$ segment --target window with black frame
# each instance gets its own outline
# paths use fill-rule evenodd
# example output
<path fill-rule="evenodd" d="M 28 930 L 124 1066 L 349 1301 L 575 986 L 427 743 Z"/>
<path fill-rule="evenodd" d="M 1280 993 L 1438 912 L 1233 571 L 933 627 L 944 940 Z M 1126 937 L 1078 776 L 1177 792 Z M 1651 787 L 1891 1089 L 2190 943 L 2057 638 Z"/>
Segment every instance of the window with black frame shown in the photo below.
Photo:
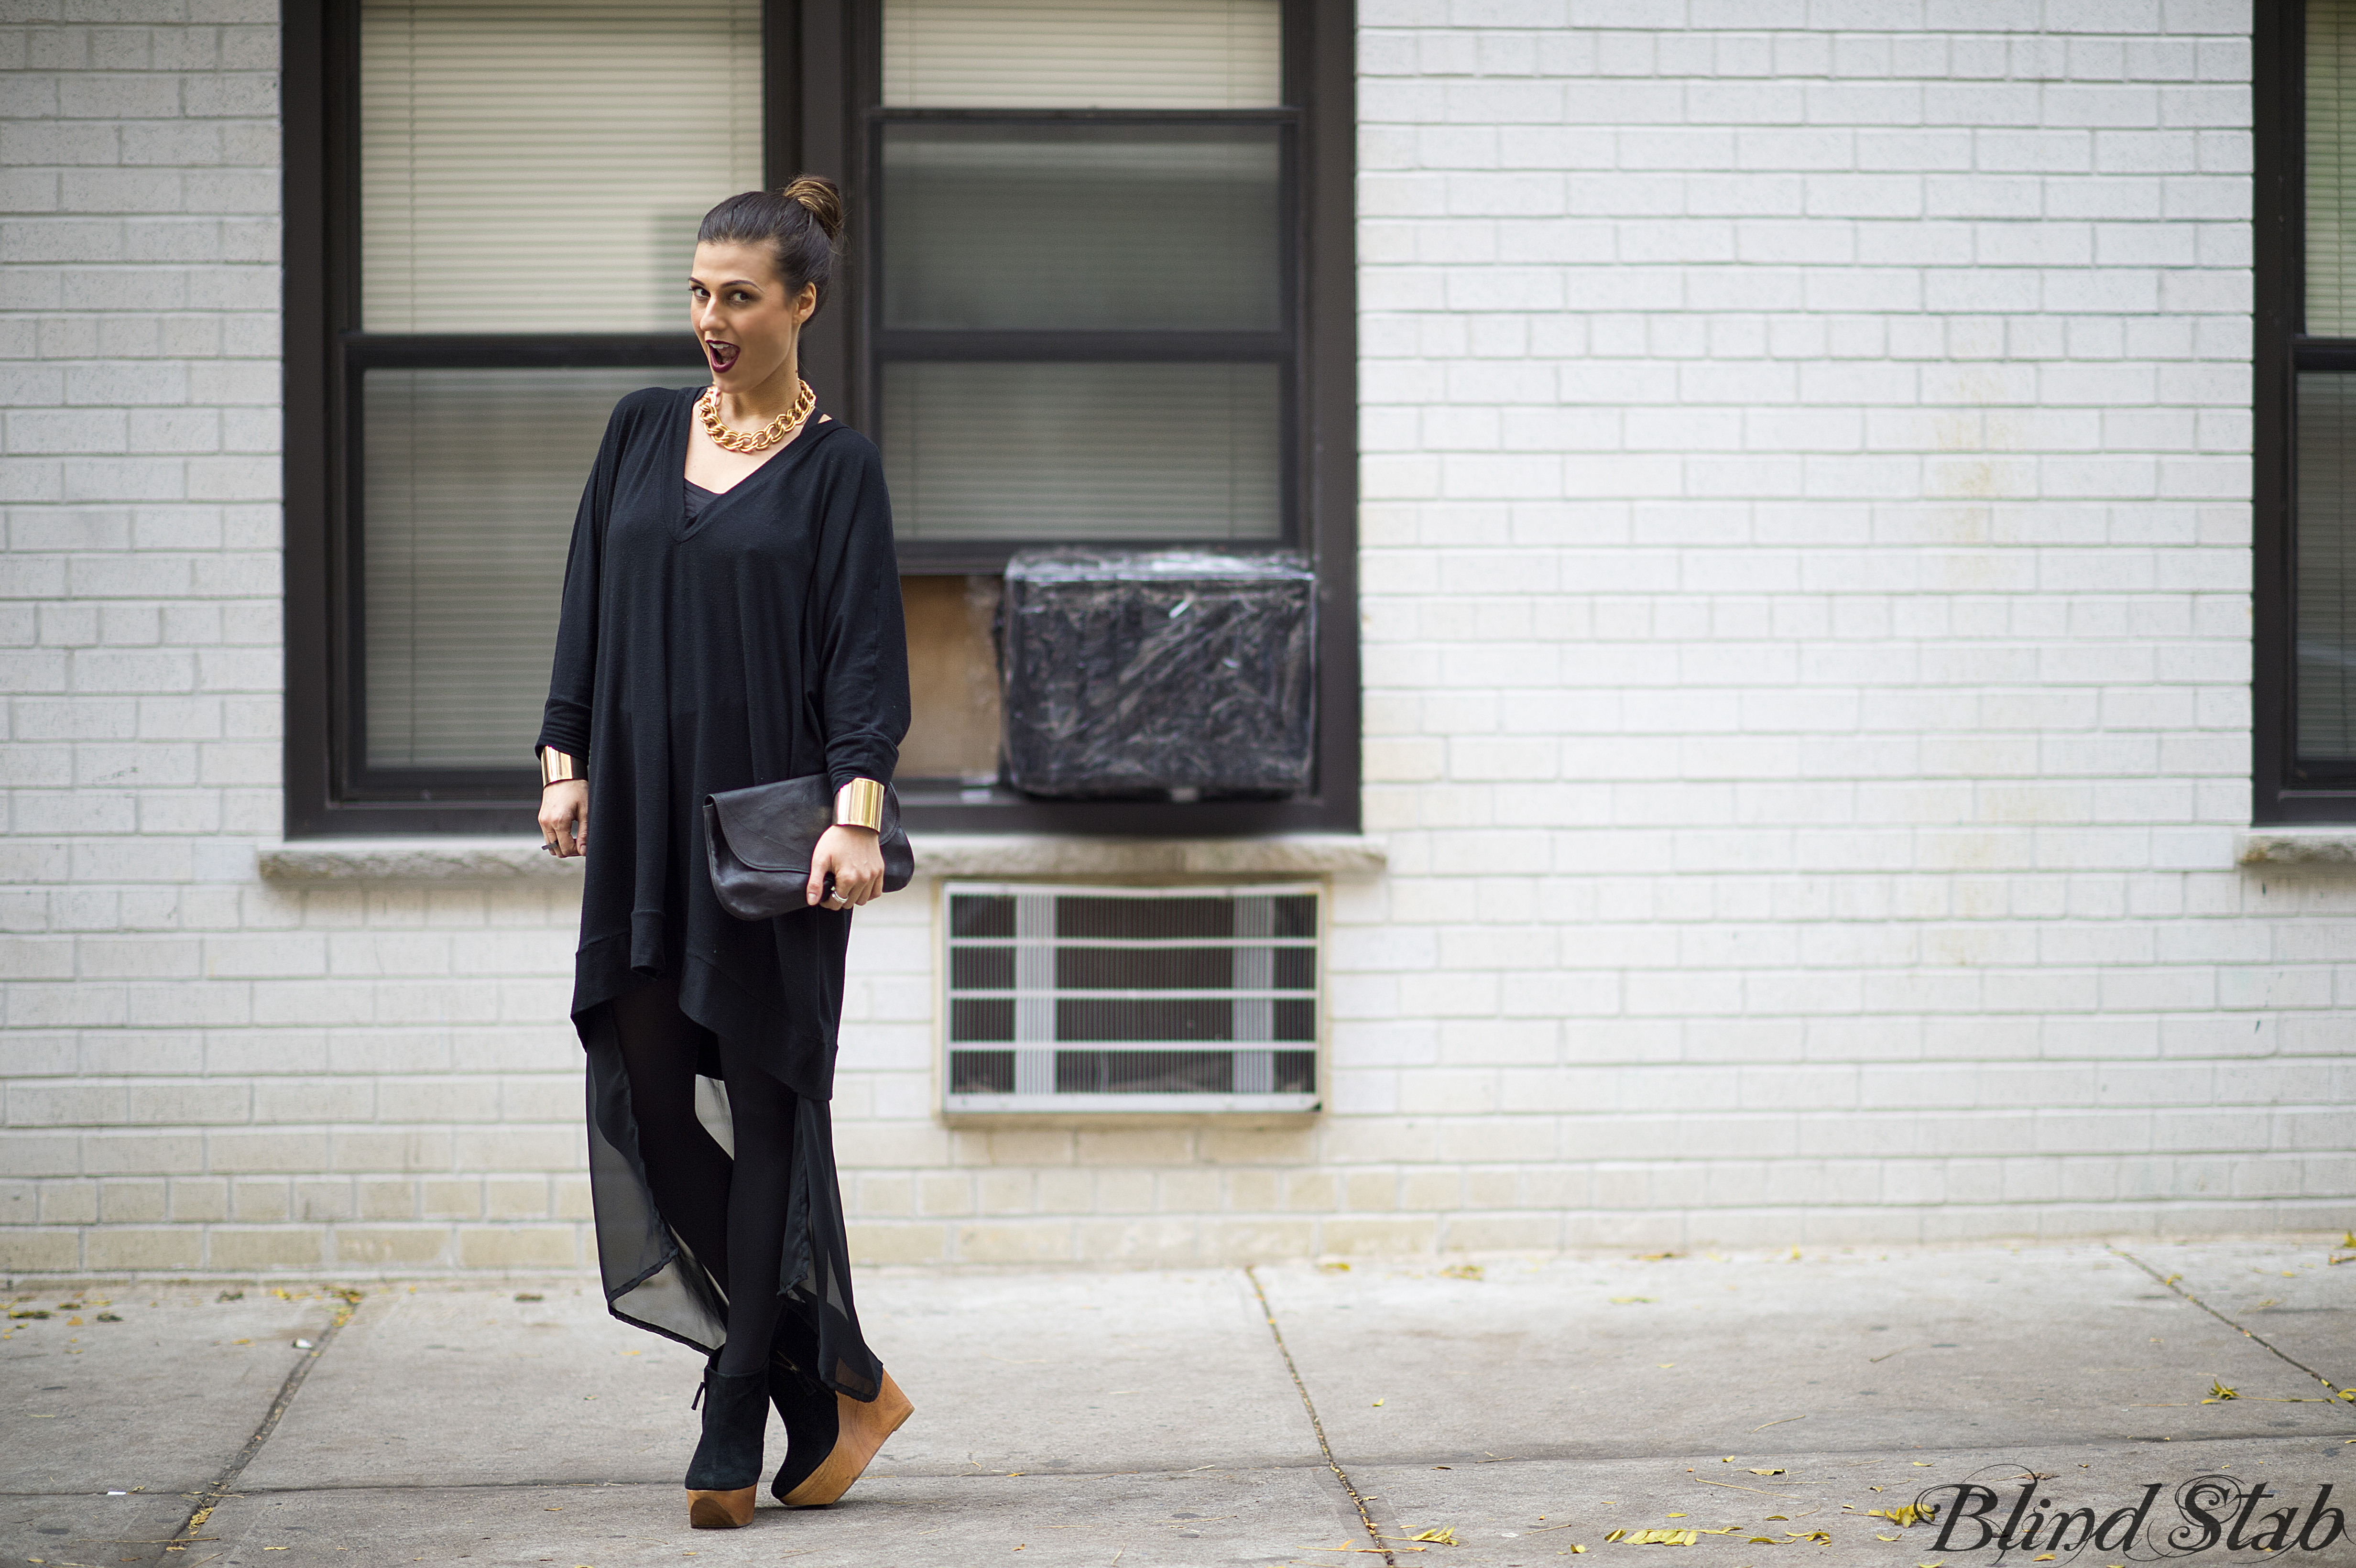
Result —
<path fill-rule="evenodd" d="M 910 824 L 932 829 L 1241 833 L 1356 825 L 1352 30 L 1348 0 L 289 0 L 286 16 L 287 835 L 529 832 L 537 782 L 528 747 L 543 701 L 569 531 L 609 411 L 630 389 L 703 379 L 685 315 L 684 281 L 701 214 L 724 197 L 809 169 L 842 184 L 852 224 L 833 293 L 805 339 L 805 370 L 828 411 L 878 441 L 893 495 L 910 635 L 914 720 L 898 770 Z M 1294 551 L 1316 565 L 1316 789 L 1280 799 L 1042 800 L 1011 789 L 1001 770 L 997 627 L 1008 557 L 1055 543 Z"/>
<path fill-rule="evenodd" d="M 2257 46 L 2257 532 L 2254 816 L 2260 821 L 2356 820 L 2356 0 L 2306 0 L 2306 4 L 2259 7 Z"/>
<path fill-rule="evenodd" d="M 921 688 L 908 769 L 987 787 L 1000 771 L 994 681 L 957 682 L 956 670 L 988 668 L 996 571 L 1015 549 L 1045 544 L 1277 546 L 1298 542 L 1301 327 L 1295 299 L 1299 112 L 1287 106 L 1281 0 L 884 0 L 868 136 L 867 382 L 872 427 L 884 452 L 909 595 L 916 678 L 943 699 L 928 708 Z"/>

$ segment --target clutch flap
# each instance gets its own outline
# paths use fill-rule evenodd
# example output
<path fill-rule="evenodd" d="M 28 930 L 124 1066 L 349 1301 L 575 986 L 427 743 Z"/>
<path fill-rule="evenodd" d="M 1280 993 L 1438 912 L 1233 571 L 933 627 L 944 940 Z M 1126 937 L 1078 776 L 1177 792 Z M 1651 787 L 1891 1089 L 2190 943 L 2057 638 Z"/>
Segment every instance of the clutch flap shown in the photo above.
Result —
<path fill-rule="evenodd" d="M 782 782 L 712 795 L 708 798 L 728 850 L 746 867 L 757 870 L 807 875 L 816 842 L 832 824 L 833 797 L 827 774 L 812 774 Z"/>

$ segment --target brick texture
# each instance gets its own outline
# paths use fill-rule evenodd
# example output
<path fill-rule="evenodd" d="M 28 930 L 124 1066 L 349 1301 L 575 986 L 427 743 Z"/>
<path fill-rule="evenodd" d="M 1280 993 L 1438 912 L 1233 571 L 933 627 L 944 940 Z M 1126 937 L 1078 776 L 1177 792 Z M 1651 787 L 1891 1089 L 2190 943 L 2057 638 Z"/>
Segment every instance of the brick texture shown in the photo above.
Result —
<path fill-rule="evenodd" d="M 1365 811 L 1392 869 L 1333 887 L 1328 1113 L 1311 1126 L 970 1130 L 937 1119 L 933 889 L 877 905 L 856 933 L 836 1123 L 857 1251 L 878 1261 L 1136 1262 L 1359 1253 L 2212 1232 L 2356 1221 L 2356 882 L 2233 866 L 2233 829 L 2249 820 L 2250 116 L 2246 5 L 1844 5 L 1817 0 L 1362 0 L 1358 47 Z M 541 888 L 274 887 L 253 872 L 281 818 L 275 7 L 248 0 L 28 0 L 0 7 L 0 1270 L 386 1271 L 570 1267 L 590 1257 L 575 1047 L 563 1017 L 574 906 Z"/>

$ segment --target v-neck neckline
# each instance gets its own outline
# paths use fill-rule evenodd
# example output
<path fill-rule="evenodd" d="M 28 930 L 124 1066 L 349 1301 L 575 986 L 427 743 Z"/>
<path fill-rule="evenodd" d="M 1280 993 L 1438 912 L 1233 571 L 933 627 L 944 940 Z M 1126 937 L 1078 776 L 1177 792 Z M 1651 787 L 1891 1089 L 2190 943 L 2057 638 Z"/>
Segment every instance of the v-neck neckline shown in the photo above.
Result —
<path fill-rule="evenodd" d="M 714 491 L 701 485 L 709 497 L 691 520 L 686 515 L 686 486 L 691 483 L 684 475 L 685 456 L 691 442 L 694 403 L 702 389 L 686 389 L 686 400 L 680 411 L 676 459 L 670 466 L 678 487 L 673 513 L 677 520 L 678 537 L 684 538 L 700 529 L 714 511 L 731 498 L 782 465 L 790 454 L 811 444 L 838 422 L 830 418 L 808 427 L 726 489 Z"/>

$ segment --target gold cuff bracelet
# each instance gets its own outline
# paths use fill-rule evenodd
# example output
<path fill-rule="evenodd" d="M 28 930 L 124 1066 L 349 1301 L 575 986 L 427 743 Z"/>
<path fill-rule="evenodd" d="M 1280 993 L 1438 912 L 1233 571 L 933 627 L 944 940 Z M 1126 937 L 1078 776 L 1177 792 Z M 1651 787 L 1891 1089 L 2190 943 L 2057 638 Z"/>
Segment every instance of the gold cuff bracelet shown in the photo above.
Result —
<path fill-rule="evenodd" d="M 884 785 L 874 780 L 862 777 L 850 781 L 838 791 L 834 805 L 834 820 L 837 825 L 852 826 L 880 831 L 884 794 Z"/>
<path fill-rule="evenodd" d="M 580 779 L 582 775 L 574 759 L 569 754 L 552 748 L 544 748 L 540 751 L 540 763 L 543 789 L 555 783 Z"/>

